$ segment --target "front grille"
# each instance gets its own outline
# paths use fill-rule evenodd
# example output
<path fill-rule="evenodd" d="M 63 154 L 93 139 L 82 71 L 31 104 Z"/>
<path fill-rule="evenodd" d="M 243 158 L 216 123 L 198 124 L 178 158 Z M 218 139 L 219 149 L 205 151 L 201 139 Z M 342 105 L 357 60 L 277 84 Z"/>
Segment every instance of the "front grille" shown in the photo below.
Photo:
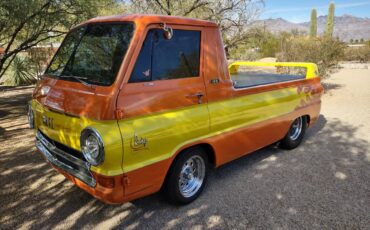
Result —
<path fill-rule="evenodd" d="M 82 181 L 87 184 L 91 187 L 95 187 L 96 181 L 92 175 L 90 171 L 90 166 L 84 158 L 82 153 L 51 139 L 44 134 L 38 130 L 36 136 L 36 146 L 41 153 L 48 159 L 48 161 Z"/>
<path fill-rule="evenodd" d="M 53 140 L 39 130 L 38 130 L 47 141 L 54 145 L 55 145 L 55 147 L 73 156 L 86 162 L 86 160 L 81 152 L 74 149 L 58 142 Z"/>

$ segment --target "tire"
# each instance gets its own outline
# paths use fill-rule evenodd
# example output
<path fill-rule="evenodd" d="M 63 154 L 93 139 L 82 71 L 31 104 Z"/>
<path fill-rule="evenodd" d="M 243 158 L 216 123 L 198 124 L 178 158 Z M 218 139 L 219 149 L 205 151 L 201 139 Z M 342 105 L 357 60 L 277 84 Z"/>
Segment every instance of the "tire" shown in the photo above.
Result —
<path fill-rule="evenodd" d="M 279 146 L 280 148 L 290 150 L 295 148 L 299 146 L 303 139 L 305 132 L 307 128 L 307 119 L 304 115 L 303 117 L 299 117 L 293 121 L 292 125 L 290 127 L 288 132 L 284 138 L 280 141 Z"/>
<path fill-rule="evenodd" d="M 166 198 L 169 202 L 178 205 L 182 205 L 187 204 L 193 201 L 200 195 L 204 188 L 207 180 L 208 168 L 208 158 L 206 152 L 201 148 L 190 148 L 181 153 L 178 158 L 176 158 L 171 167 L 167 175 L 163 191 Z"/>

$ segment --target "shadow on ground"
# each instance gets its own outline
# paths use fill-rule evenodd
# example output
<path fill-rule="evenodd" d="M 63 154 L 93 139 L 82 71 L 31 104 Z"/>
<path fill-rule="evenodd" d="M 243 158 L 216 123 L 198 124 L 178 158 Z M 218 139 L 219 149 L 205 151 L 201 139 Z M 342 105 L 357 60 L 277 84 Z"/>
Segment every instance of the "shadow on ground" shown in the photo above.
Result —
<path fill-rule="evenodd" d="M 333 90 L 339 89 L 343 87 L 343 85 L 335 83 L 326 82 L 322 82 L 322 84 L 325 90 L 325 94 L 326 93 Z"/>
<path fill-rule="evenodd" d="M 157 194 L 128 203 L 114 206 L 104 204 L 78 188 L 55 172 L 35 150 L 33 133 L 27 127 L 24 105 L 31 95 L 29 91 L 25 93 L 1 95 L 0 100 L 0 141 L 1 145 L 0 154 L 0 216 L 1 228 L 12 229 L 21 227 L 37 229 L 66 228 L 89 228 L 138 229 L 152 228 L 156 229 L 193 228 L 202 227 L 207 229 L 232 228 L 328 228 L 365 228 L 370 226 L 370 192 L 369 188 L 370 172 L 369 142 L 352 137 L 358 128 L 335 119 L 326 120 L 325 116 L 320 116 L 317 124 L 309 130 L 303 144 L 293 151 L 284 151 L 272 146 L 256 152 L 212 171 L 206 188 L 202 196 L 190 205 L 177 207 L 168 204 Z"/>

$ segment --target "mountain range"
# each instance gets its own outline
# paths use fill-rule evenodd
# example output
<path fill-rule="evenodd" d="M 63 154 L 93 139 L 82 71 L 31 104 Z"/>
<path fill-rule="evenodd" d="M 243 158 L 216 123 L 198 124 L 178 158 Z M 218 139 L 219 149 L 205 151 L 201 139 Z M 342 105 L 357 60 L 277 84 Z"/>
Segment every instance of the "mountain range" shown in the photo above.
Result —
<path fill-rule="evenodd" d="M 362 40 L 360 39 L 369 40 L 370 38 L 370 18 L 364 17 L 366 18 L 357 17 L 350 15 L 344 15 L 342 16 L 336 16 L 334 20 L 334 38 L 340 37 L 338 38 L 343 41 L 348 42 L 352 39 L 355 40 Z M 309 32 L 310 22 L 296 23 L 291 22 L 286 20 L 282 18 L 278 18 L 274 19 L 270 19 L 258 20 L 251 24 L 252 27 L 264 27 L 271 32 L 277 34 L 284 31 L 289 32 L 293 30 L 296 30 L 304 32 L 308 34 Z M 318 16 L 317 21 L 318 35 L 322 35 L 325 29 L 327 16 Z"/>

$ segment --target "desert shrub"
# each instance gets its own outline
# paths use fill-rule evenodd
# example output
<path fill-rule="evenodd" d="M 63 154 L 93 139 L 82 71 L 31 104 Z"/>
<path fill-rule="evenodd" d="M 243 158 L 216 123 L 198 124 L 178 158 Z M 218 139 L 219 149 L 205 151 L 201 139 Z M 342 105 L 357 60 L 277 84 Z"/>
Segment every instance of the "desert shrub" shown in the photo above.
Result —
<path fill-rule="evenodd" d="M 47 65 L 55 51 L 55 49 L 48 47 L 34 47 L 27 51 L 17 55 L 6 72 L 4 77 L 5 79 L 3 84 L 11 86 L 16 86 L 27 85 L 35 83 L 40 77 L 43 72 L 47 66 Z"/>
<path fill-rule="evenodd" d="M 271 34 L 270 34 L 263 40 L 260 47 L 261 47 L 261 51 L 262 57 L 275 57 L 279 50 L 279 40 L 275 35 Z"/>
<path fill-rule="evenodd" d="M 35 83 L 37 79 L 36 76 L 36 72 L 34 68 L 32 68 L 31 59 L 26 56 L 17 55 L 14 59 L 10 66 L 10 68 L 7 72 L 6 78 L 4 82 L 6 86 L 7 85 L 10 86 L 14 86 L 29 85 Z"/>
<path fill-rule="evenodd" d="M 370 61 L 370 46 L 365 46 L 361 47 L 348 47 L 345 49 L 344 56 L 344 60 L 347 61 L 354 61 L 365 62 Z"/>
<path fill-rule="evenodd" d="M 254 47 L 258 47 L 258 51 L 260 52 L 260 56 L 263 58 L 264 57 L 274 57 L 277 55 L 275 54 L 279 52 L 279 37 L 276 35 L 268 31 L 262 30 L 256 30 L 252 38 L 250 38 L 248 42 Z"/>
<path fill-rule="evenodd" d="M 258 50 L 254 49 L 240 49 L 238 50 L 232 50 L 232 52 L 230 56 L 230 59 L 237 60 L 254 61 L 261 58 L 261 55 Z"/>
<path fill-rule="evenodd" d="M 326 77 L 328 74 L 330 68 L 334 66 L 343 58 L 344 54 L 345 44 L 342 42 L 330 39 L 320 38 L 311 39 L 306 37 L 286 37 L 281 39 L 281 46 L 280 48 L 281 52 L 277 56 L 277 61 L 298 62 L 312 62 L 318 65 L 320 77 Z"/>
<path fill-rule="evenodd" d="M 261 58 L 268 57 L 274 57 L 279 50 L 279 40 L 277 36 L 270 32 L 259 28 L 251 28 L 249 32 L 249 36 L 244 40 L 239 42 L 231 49 L 229 51 L 230 56 L 227 58 L 242 60 L 246 60 L 253 61 Z"/>

